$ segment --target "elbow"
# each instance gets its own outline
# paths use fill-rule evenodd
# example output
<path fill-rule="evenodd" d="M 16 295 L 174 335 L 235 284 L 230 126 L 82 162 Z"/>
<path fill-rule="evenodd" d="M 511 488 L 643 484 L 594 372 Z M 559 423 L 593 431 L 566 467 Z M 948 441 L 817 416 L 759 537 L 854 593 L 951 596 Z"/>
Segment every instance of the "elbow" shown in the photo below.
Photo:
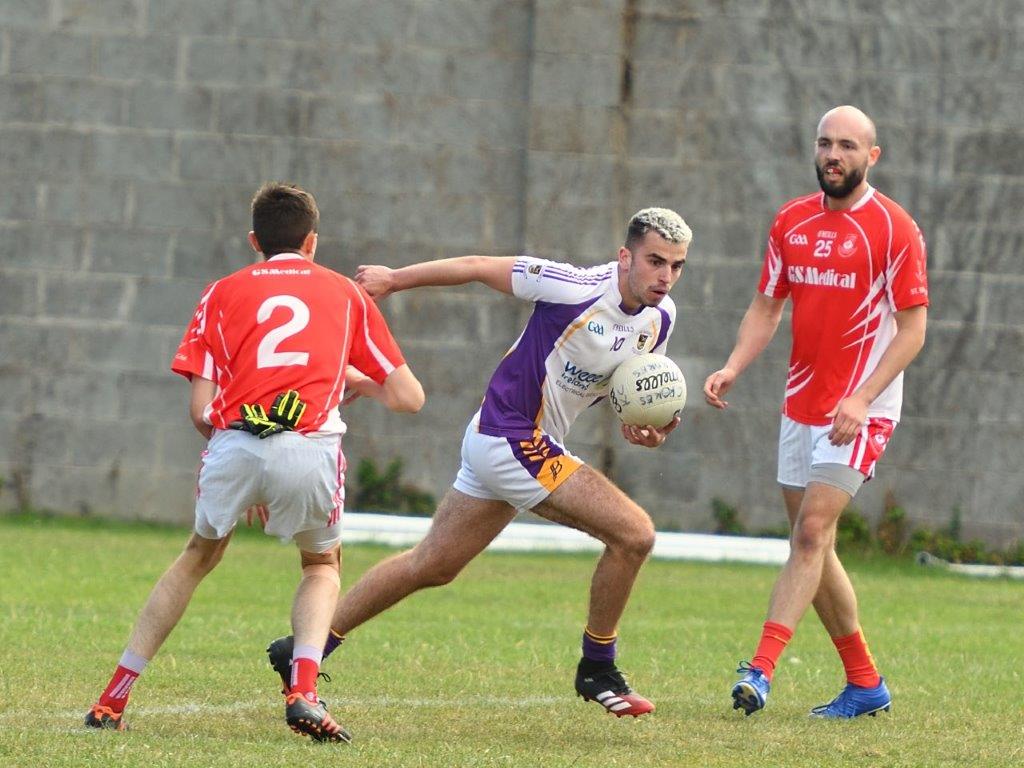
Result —
<path fill-rule="evenodd" d="M 416 413 L 421 410 L 425 402 L 425 394 L 423 389 L 417 380 L 414 387 L 411 387 L 400 395 L 392 399 L 388 406 L 392 411 L 400 413 Z"/>
<path fill-rule="evenodd" d="M 191 419 L 193 424 L 196 429 L 204 438 L 209 439 L 211 436 L 213 429 L 211 425 L 204 420 L 201 414 L 197 417 L 195 414 L 191 414 Z"/>

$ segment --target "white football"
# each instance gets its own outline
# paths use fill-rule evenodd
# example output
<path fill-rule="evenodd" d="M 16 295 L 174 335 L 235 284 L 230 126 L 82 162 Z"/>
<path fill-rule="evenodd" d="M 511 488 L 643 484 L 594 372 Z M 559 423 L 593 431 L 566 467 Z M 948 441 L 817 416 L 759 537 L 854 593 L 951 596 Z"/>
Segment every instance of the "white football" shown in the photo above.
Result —
<path fill-rule="evenodd" d="M 608 397 L 611 406 L 622 423 L 629 425 L 662 427 L 668 424 L 684 407 L 687 395 L 686 382 L 680 369 L 673 361 L 664 355 L 647 353 L 635 356 L 619 365 L 612 375 Z"/>

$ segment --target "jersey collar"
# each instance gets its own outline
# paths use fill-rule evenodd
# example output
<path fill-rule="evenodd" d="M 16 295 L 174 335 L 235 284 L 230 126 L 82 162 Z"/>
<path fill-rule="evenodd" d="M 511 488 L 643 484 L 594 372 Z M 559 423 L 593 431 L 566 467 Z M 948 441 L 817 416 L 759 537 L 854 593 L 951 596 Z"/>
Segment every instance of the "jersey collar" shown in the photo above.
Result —
<path fill-rule="evenodd" d="M 866 191 L 858 201 L 849 208 L 842 211 L 847 213 L 859 210 L 864 206 L 874 197 L 876 190 L 869 184 Z M 820 204 L 823 210 L 832 212 L 827 205 L 825 193 L 821 192 Z"/>
<path fill-rule="evenodd" d="M 266 259 L 267 262 L 274 261 L 279 261 L 295 259 L 306 259 L 302 254 L 294 252 L 283 252 Z"/>

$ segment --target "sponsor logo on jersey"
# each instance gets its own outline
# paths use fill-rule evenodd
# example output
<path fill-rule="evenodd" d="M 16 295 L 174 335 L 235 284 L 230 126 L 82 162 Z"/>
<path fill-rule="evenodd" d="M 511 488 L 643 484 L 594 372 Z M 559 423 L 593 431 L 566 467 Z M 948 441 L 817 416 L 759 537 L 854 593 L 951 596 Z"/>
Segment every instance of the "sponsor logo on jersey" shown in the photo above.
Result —
<path fill-rule="evenodd" d="M 838 250 L 839 256 L 846 258 L 853 255 L 857 247 L 858 237 L 855 233 L 851 233 L 846 235 L 840 244 Z"/>
<path fill-rule="evenodd" d="M 829 230 L 820 230 L 816 233 L 818 238 L 833 239 L 837 238 L 839 234 L 835 231 Z"/>
<path fill-rule="evenodd" d="M 806 235 L 801 233 L 794 233 L 789 236 L 788 240 L 789 244 L 794 245 L 803 245 L 805 246 L 809 244 L 809 241 Z"/>
<path fill-rule="evenodd" d="M 561 377 L 564 381 L 574 385 L 584 387 L 604 381 L 608 376 L 601 374 L 590 372 L 577 367 L 573 362 L 567 361 Z"/>
<path fill-rule="evenodd" d="M 587 328 L 588 331 L 600 336 L 604 336 L 604 327 L 599 323 L 592 320 L 588 321 Z"/>
<path fill-rule="evenodd" d="M 650 341 L 651 335 L 646 333 L 640 333 L 637 338 L 634 347 L 636 351 L 641 352 L 645 351 L 648 343 Z"/>
<path fill-rule="evenodd" d="M 289 268 L 273 268 L 264 267 L 254 269 L 251 274 L 254 276 L 289 276 L 300 275 L 307 276 L 313 273 L 311 269 Z"/>
<path fill-rule="evenodd" d="M 788 267 L 787 274 L 788 281 L 792 284 L 801 284 L 848 289 L 854 289 L 856 281 L 856 272 L 840 272 L 833 268 L 824 270 L 814 266 L 796 266 L 792 265 Z"/>
<path fill-rule="evenodd" d="M 617 332 L 626 333 L 634 333 L 634 327 L 630 325 L 626 325 L 617 323 L 613 325 L 613 330 Z"/>

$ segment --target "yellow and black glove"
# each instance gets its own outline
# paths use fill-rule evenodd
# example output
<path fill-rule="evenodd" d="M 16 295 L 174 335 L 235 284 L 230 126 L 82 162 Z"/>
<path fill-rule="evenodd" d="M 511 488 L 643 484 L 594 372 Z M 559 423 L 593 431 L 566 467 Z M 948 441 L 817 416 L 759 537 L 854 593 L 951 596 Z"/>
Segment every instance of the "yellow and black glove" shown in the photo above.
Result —
<path fill-rule="evenodd" d="M 229 423 L 229 428 L 248 432 L 262 439 L 269 437 L 280 432 L 293 430 L 298 424 L 306 408 L 306 404 L 300 399 L 297 390 L 289 390 L 278 395 L 271 407 L 269 415 L 261 404 L 242 404 L 240 410 L 242 418 Z"/>
<path fill-rule="evenodd" d="M 271 420 L 261 404 L 242 404 L 240 408 L 242 419 L 230 422 L 229 428 L 248 432 L 262 439 L 286 430 L 286 426 Z"/>
<path fill-rule="evenodd" d="M 288 429 L 295 430 L 306 409 L 306 403 L 299 398 L 299 393 L 295 390 L 289 390 L 277 395 L 270 409 L 269 418 L 273 421 L 284 426 Z"/>

